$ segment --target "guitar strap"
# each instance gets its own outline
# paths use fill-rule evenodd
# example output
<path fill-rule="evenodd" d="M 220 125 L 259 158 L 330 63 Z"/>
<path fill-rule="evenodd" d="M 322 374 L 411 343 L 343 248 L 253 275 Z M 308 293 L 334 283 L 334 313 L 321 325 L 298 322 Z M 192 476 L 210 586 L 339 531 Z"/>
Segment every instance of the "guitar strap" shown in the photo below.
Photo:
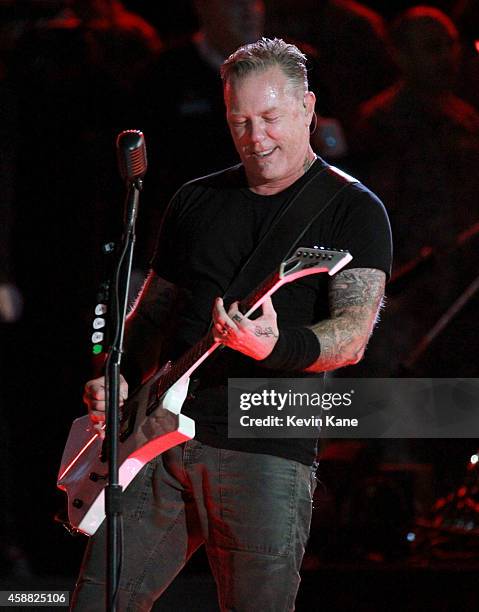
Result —
<path fill-rule="evenodd" d="M 341 192 L 358 181 L 335 167 L 328 165 L 318 172 L 314 172 L 308 180 L 286 203 L 282 211 L 272 224 L 228 288 L 223 298 L 227 308 L 235 299 L 240 299 L 261 283 L 270 272 L 279 266 L 296 247 L 308 229 L 331 204 Z M 331 248 L 335 245 L 323 245 Z"/>

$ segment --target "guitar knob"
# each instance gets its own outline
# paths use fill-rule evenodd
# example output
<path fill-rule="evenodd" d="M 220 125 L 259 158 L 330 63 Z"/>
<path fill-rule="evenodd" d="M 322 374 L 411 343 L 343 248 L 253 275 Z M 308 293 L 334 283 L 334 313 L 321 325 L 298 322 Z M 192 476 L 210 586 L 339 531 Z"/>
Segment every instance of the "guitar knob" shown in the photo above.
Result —
<path fill-rule="evenodd" d="M 82 507 L 84 503 L 81 499 L 77 498 L 75 498 L 72 503 L 73 506 L 78 509 Z"/>

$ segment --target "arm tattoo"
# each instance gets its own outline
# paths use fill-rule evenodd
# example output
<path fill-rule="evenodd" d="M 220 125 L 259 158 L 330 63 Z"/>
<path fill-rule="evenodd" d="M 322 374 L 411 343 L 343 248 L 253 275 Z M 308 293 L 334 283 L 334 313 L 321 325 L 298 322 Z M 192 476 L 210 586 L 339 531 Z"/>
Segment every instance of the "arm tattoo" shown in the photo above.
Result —
<path fill-rule="evenodd" d="M 321 354 L 317 361 L 307 369 L 311 371 L 325 371 L 356 363 L 362 358 L 367 343 L 377 319 L 384 292 L 385 280 L 385 273 L 379 270 L 366 268 L 358 268 L 341 271 L 331 279 L 329 287 L 329 296 L 330 318 L 311 327 L 317 335 L 321 345 Z"/>
<path fill-rule="evenodd" d="M 151 272 L 144 285 L 137 300 L 132 314 L 140 317 L 148 321 L 155 326 L 159 328 L 163 326 L 170 315 L 177 296 L 178 291 L 174 285 L 160 278 Z"/>
<path fill-rule="evenodd" d="M 125 341 L 125 347 L 127 355 L 131 363 L 135 363 L 136 369 L 144 373 L 150 370 L 157 362 L 160 354 L 162 341 L 170 323 L 179 290 L 171 283 L 157 276 L 154 272 L 150 272 L 132 310 L 128 316 Z"/>

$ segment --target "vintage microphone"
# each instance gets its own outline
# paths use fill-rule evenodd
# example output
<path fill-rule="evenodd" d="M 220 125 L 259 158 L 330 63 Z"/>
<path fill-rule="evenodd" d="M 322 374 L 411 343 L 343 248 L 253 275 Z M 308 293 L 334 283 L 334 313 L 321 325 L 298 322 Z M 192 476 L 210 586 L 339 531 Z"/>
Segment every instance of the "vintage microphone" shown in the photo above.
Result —
<path fill-rule="evenodd" d="M 125 130 L 118 135 L 116 143 L 118 163 L 120 174 L 126 185 L 128 191 L 125 209 L 128 225 L 136 219 L 139 191 L 141 191 L 143 186 L 143 178 L 147 169 L 147 160 L 145 140 L 142 132 L 138 130 Z M 134 218 L 129 217 L 130 211 Z"/>
<path fill-rule="evenodd" d="M 107 575 L 106 612 L 116 612 L 122 561 L 122 487 L 119 481 L 118 448 L 120 413 L 119 406 L 120 372 L 130 282 L 135 241 L 135 226 L 138 210 L 139 194 L 143 186 L 143 178 L 147 169 L 146 145 L 143 133 L 137 130 L 126 130 L 119 134 L 116 141 L 117 153 L 120 174 L 125 183 L 127 190 L 125 205 L 125 225 L 119 257 L 113 277 L 112 290 L 112 341 L 105 367 L 106 391 L 106 430 L 105 441 L 107 452 L 109 481 L 105 491 L 105 510 L 107 527 Z"/>
<path fill-rule="evenodd" d="M 145 140 L 142 132 L 138 130 L 125 130 L 118 135 L 116 143 L 118 160 L 120 173 L 122 177 L 127 183 L 131 183 L 143 178 L 147 169 L 147 161 Z"/>

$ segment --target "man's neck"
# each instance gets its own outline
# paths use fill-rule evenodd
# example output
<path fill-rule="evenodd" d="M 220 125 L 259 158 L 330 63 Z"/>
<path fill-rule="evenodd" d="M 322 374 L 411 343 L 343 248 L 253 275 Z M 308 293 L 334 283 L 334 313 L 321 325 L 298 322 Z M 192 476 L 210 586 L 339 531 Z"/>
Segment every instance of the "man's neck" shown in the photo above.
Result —
<path fill-rule="evenodd" d="M 310 149 L 305 157 L 302 167 L 290 175 L 278 180 L 264 183 L 256 183 L 255 178 L 251 179 L 247 177 L 250 190 L 259 195 L 263 195 L 267 196 L 274 195 L 288 188 L 308 172 L 317 159 L 316 154 Z"/>

